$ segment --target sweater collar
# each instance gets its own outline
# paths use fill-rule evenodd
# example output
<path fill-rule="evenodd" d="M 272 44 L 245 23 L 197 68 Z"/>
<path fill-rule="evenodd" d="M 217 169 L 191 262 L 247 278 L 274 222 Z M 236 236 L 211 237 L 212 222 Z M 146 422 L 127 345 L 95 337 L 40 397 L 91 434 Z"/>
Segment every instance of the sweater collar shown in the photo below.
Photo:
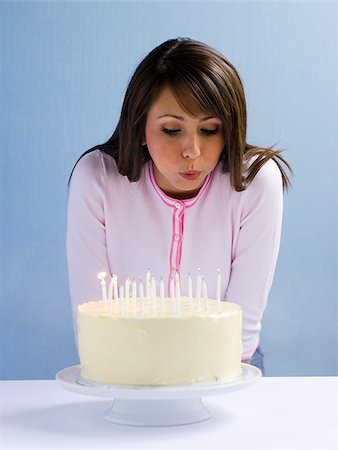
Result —
<path fill-rule="evenodd" d="M 188 199 L 176 199 L 165 194 L 158 185 L 155 177 L 154 168 L 154 164 L 152 160 L 148 162 L 148 171 L 150 180 L 152 185 L 156 192 L 164 203 L 169 206 L 173 207 L 177 207 L 177 204 L 183 205 L 186 207 L 190 207 L 194 205 L 199 199 L 205 190 L 206 190 L 210 183 L 213 175 L 213 171 L 207 175 L 201 188 L 196 196 Z"/>

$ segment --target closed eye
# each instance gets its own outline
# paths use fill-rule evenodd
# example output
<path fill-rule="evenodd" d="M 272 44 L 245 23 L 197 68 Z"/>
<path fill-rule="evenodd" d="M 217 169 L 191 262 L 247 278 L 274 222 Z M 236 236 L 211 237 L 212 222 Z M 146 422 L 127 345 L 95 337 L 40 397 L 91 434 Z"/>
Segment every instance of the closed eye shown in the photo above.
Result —
<path fill-rule="evenodd" d="M 213 135 L 218 133 L 219 132 L 219 128 L 214 128 L 216 129 L 201 129 L 202 132 L 207 135 Z"/>
<path fill-rule="evenodd" d="M 169 135 L 175 135 L 177 134 L 182 130 L 178 129 L 169 129 L 164 127 L 163 126 L 162 131 L 165 133 Z"/>

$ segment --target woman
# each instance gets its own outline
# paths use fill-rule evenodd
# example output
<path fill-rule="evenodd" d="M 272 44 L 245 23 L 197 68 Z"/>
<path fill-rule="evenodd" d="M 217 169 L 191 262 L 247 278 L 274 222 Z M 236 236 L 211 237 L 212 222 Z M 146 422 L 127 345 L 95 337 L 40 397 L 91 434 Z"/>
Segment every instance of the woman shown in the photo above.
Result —
<path fill-rule="evenodd" d="M 78 303 L 101 297 L 96 275 L 100 271 L 118 275 L 119 279 L 143 276 L 149 267 L 158 280 L 162 275 L 168 286 L 175 273 L 179 272 L 183 293 L 189 272 L 193 277 L 199 267 L 208 283 L 209 298 L 216 298 L 216 274 L 219 269 L 222 275 L 221 298 L 240 304 L 243 310 L 243 350 L 242 360 L 256 365 L 263 370 L 263 355 L 259 347 L 259 338 L 262 318 L 272 281 L 279 249 L 282 215 L 283 190 L 290 182 L 281 164 L 289 165 L 273 148 L 259 148 L 246 143 L 246 103 L 242 84 L 235 67 L 218 52 L 207 45 L 187 38 L 167 40 L 150 52 L 137 68 L 129 83 L 123 104 L 120 119 L 113 136 L 104 144 L 91 148 L 81 156 L 72 172 L 69 196 L 67 243 L 69 275 L 74 319 Z"/>

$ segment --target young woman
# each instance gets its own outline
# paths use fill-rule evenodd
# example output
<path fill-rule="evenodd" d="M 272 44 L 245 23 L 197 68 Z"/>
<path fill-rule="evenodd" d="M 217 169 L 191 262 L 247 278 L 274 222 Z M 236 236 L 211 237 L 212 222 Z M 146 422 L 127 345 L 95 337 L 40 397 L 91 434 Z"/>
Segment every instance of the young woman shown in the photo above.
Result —
<path fill-rule="evenodd" d="M 186 294 L 188 273 L 194 278 L 199 267 L 207 282 L 209 298 L 216 298 L 216 273 L 221 270 L 221 298 L 240 304 L 243 310 L 243 359 L 263 369 L 263 355 L 259 347 L 261 323 L 273 277 L 279 248 L 282 218 L 283 189 L 290 183 L 282 165 L 289 166 L 279 153 L 271 148 L 259 148 L 246 143 L 246 102 L 242 84 L 236 69 L 222 54 L 205 44 L 186 38 L 165 41 L 149 53 L 133 74 L 126 93 L 119 122 L 113 135 L 108 141 L 85 152 L 76 163 L 71 176 L 69 196 L 67 238 L 69 276 L 74 319 L 78 304 L 100 297 L 100 287 L 96 277 L 98 272 L 105 271 L 110 276 L 115 273 L 121 279 L 144 276 L 149 267 L 158 281 L 162 275 L 167 285 L 177 271 L 180 275 L 182 295 Z"/>

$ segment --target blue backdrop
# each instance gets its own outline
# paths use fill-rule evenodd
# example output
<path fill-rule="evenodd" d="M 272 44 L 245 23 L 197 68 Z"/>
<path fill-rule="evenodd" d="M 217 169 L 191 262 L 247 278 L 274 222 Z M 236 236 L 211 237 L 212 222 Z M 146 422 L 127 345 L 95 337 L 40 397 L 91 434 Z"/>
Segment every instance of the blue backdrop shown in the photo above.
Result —
<path fill-rule="evenodd" d="M 152 48 L 168 38 L 187 36 L 203 41 L 220 50 L 238 68 L 245 86 L 248 105 L 248 142 L 286 148 L 285 156 L 294 168 L 293 188 L 286 196 L 281 249 L 273 286 L 263 323 L 262 344 L 265 351 L 267 376 L 302 375 L 337 375 L 337 157 L 337 128 L 334 124 L 338 103 L 337 80 L 338 67 L 336 29 L 338 18 L 338 3 L 182 2 L 127 2 L 12 2 L 0 4 L 2 57 L 1 88 L 1 322 L 1 379 L 32 379 L 53 378 L 58 370 L 78 362 L 75 348 L 68 288 L 65 247 L 67 181 L 74 162 L 84 150 L 107 139 L 114 130 L 129 77 L 140 61 Z"/>

